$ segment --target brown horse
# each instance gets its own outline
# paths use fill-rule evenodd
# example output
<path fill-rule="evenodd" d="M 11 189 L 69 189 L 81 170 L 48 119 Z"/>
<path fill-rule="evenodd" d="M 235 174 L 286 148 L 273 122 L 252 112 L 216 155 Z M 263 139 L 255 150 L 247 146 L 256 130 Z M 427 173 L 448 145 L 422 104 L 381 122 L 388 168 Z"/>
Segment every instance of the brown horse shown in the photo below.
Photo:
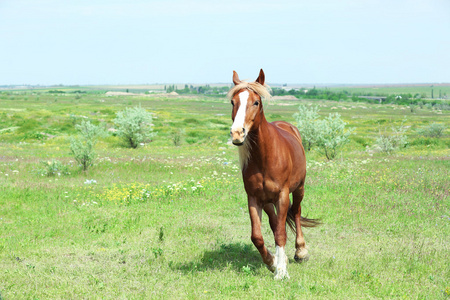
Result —
<path fill-rule="evenodd" d="M 304 187 L 306 172 L 306 162 L 304 150 L 299 132 L 295 126 L 283 121 L 269 123 L 264 116 L 262 100 L 271 96 L 264 83 L 265 77 L 262 68 L 256 81 L 250 83 L 239 80 L 238 74 L 233 70 L 233 81 L 235 85 L 228 93 L 232 106 L 232 117 L 233 123 L 231 130 L 232 143 L 239 147 L 239 155 L 244 184 L 248 199 L 248 205 L 252 228 L 251 239 L 260 253 L 265 264 L 274 274 L 275 279 L 289 278 L 287 270 L 288 259 L 285 253 L 286 236 L 286 222 L 296 234 L 296 250 L 294 259 L 299 262 L 308 259 L 308 253 L 301 227 L 316 227 L 320 221 L 301 217 L 301 204 L 304 194 Z M 262 209 L 269 216 L 269 223 L 274 235 L 276 247 L 275 256 L 266 248 L 261 231 Z M 293 204 L 290 203 L 290 192 L 293 196 Z"/>

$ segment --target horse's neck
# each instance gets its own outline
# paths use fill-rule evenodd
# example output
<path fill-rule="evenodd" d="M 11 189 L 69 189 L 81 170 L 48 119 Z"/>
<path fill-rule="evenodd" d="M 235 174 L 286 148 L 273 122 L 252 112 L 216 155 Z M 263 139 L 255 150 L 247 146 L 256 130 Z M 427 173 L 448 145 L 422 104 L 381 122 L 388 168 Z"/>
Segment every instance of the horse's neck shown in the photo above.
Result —
<path fill-rule="evenodd" d="M 241 169 L 250 163 L 260 165 L 264 163 L 263 157 L 267 152 L 270 145 L 273 141 L 270 135 L 270 125 L 263 116 L 258 127 L 254 132 L 250 132 L 244 145 L 239 148 L 239 154 Z"/>
<path fill-rule="evenodd" d="M 273 142 L 273 137 L 271 137 L 270 130 L 270 125 L 265 118 L 263 114 L 261 120 L 261 121 L 256 131 L 255 130 L 255 135 L 253 140 L 255 144 L 255 147 L 251 148 L 253 149 L 261 154 L 265 152 L 267 147 Z"/>

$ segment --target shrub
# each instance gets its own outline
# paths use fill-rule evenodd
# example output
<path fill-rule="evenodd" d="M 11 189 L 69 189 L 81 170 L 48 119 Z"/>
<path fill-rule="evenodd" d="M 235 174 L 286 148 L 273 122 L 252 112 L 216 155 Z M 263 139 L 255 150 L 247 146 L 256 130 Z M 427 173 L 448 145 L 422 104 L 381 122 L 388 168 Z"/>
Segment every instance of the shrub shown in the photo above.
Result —
<path fill-rule="evenodd" d="M 346 123 L 342 120 L 340 115 L 336 113 L 334 114 L 330 114 L 326 119 L 319 119 L 319 115 L 318 113 L 319 109 L 316 105 L 309 108 L 303 105 L 299 105 L 299 112 L 294 114 L 302 139 L 304 147 L 309 151 L 314 146 L 318 146 L 320 151 L 330 160 L 335 158 L 343 146 L 349 142 L 349 136 L 353 130 L 352 129 L 345 131 L 345 127 Z"/>
<path fill-rule="evenodd" d="M 437 110 L 450 110 L 450 105 L 447 103 L 439 103 L 433 106 L 433 108 Z"/>
<path fill-rule="evenodd" d="M 421 128 L 417 131 L 419 135 L 421 135 L 425 137 L 433 137 L 437 138 L 441 137 L 446 128 L 446 126 L 442 124 L 437 123 L 433 123 L 429 125 L 429 126 Z"/>
<path fill-rule="evenodd" d="M 183 137 L 185 132 L 184 131 L 183 129 L 176 129 L 172 131 L 170 136 L 173 142 L 174 146 L 179 146 L 181 144 L 182 138 Z"/>
<path fill-rule="evenodd" d="M 47 176 L 49 177 L 57 175 L 59 176 L 64 175 L 70 175 L 69 168 L 67 165 L 65 165 L 59 161 L 55 160 L 50 160 L 52 161 L 43 161 L 39 162 L 43 165 L 43 168 L 38 170 L 39 175 L 43 176 Z"/>
<path fill-rule="evenodd" d="M 98 137 L 105 135 L 105 131 L 100 127 L 93 124 L 89 121 L 83 120 L 81 124 L 74 125 L 80 134 L 77 138 L 71 138 L 70 145 L 71 152 L 74 156 L 76 161 L 81 165 L 84 172 L 89 167 L 93 165 L 96 155 L 94 149 Z"/>
<path fill-rule="evenodd" d="M 347 123 L 342 120 L 340 114 L 335 113 L 330 115 L 326 118 L 317 122 L 317 129 L 320 134 L 318 136 L 317 141 L 320 151 L 324 153 L 328 160 L 334 159 L 338 154 L 342 147 L 348 143 L 350 134 L 355 130 L 352 128 L 346 131 L 345 132 L 345 127 Z"/>
<path fill-rule="evenodd" d="M 382 152 L 389 153 L 393 152 L 406 145 L 407 143 L 407 138 L 405 134 L 406 132 L 406 127 L 403 125 L 406 120 L 404 120 L 399 127 L 392 127 L 392 133 L 387 133 L 385 129 L 383 134 L 381 131 L 375 142 L 375 148 Z"/>
<path fill-rule="evenodd" d="M 133 148 L 137 148 L 139 144 L 150 139 L 157 134 L 152 132 L 151 124 L 152 120 L 152 115 L 144 109 L 140 107 L 135 107 L 133 108 L 127 108 L 124 110 L 117 113 L 114 121 L 116 125 L 118 130 L 117 135 L 121 137 L 129 147 Z"/>
<path fill-rule="evenodd" d="M 320 135 L 316 122 L 319 120 L 319 115 L 318 113 L 319 109 L 316 105 L 309 108 L 304 105 L 300 105 L 298 108 L 299 111 L 293 115 L 297 123 L 297 126 L 299 130 L 300 134 L 302 138 L 303 145 L 307 151 L 310 151 L 314 145 L 317 145 L 318 139 Z"/>

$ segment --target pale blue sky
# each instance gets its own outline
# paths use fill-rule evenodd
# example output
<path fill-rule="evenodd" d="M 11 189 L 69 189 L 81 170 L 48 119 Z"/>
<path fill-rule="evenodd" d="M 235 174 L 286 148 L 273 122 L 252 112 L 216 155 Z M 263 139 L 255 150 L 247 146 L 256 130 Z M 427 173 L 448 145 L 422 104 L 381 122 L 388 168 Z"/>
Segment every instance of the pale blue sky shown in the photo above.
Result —
<path fill-rule="evenodd" d="M 0 0 L 0 85 L 11 84 L 133 84 L 156 83 L 231 83 L 232 71 L 236 70 L 241 78 L 256 79 L 260 68 L 264 69 L 268 83 L 345 83 L 349 84 L 368 83 L 395 83 L 450 82 L 450 0 L 357 0 L 225 1 L 203 0 L 189 1 L 169 0 L 163 1 L 123 0 Z"/>

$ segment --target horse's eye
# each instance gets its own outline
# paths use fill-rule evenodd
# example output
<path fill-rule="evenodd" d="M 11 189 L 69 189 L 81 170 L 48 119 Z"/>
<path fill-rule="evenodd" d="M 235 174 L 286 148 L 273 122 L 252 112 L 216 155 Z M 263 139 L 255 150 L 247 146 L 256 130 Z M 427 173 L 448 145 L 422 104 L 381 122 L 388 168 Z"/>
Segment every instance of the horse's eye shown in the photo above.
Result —
<path fill-rule="evenodd" d="M 256 100 L 253 105 L 256 106 L 260 105 L 259 104 L 258 100 L 257 102 Z"/>
<path fill-rule="evenodd" d="M 233 101 L 231 101 L 231 105 L 234 106 L 235 105 Z"/>

